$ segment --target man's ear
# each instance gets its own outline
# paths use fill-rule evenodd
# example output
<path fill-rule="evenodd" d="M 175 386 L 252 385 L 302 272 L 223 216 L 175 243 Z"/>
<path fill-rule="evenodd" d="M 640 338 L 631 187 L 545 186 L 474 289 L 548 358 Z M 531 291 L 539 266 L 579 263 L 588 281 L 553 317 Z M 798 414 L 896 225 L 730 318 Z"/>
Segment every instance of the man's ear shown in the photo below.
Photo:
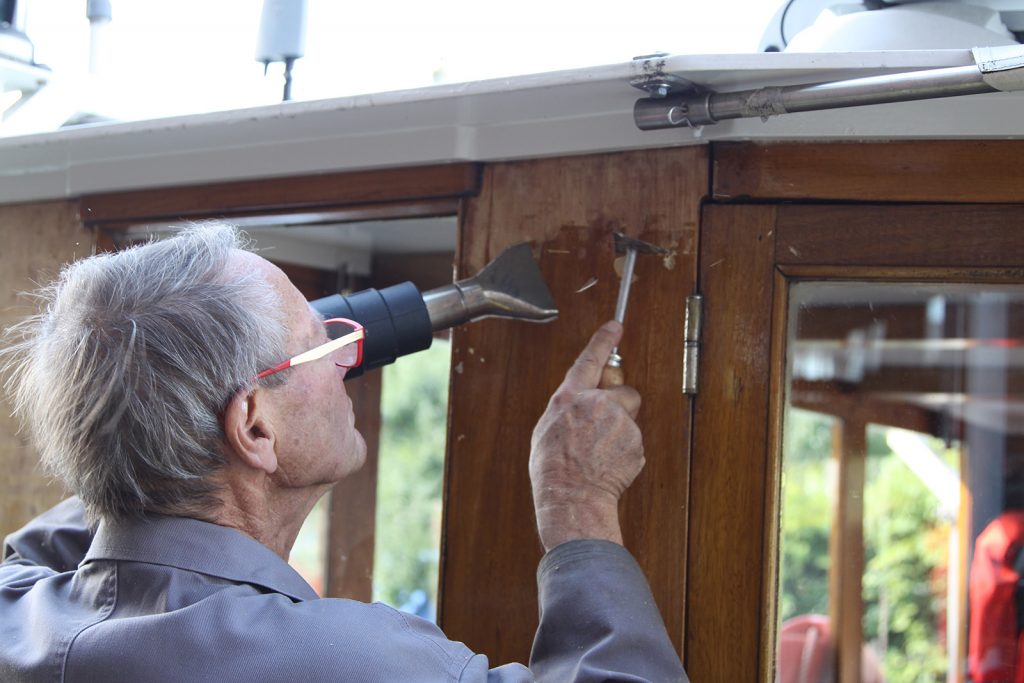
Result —
<path fill-rule="evenodd" d="M 265 409 L 267 397 L 265 391 L 256 388 L 248 391 L 242 390 L 235 393 L 229 401 L 224 412 L 224 431 L 227 445 L 245 465 L 271 474 L 276 471 L 278 464 L 275 448 L 276 444 L 275 432 Z"/>

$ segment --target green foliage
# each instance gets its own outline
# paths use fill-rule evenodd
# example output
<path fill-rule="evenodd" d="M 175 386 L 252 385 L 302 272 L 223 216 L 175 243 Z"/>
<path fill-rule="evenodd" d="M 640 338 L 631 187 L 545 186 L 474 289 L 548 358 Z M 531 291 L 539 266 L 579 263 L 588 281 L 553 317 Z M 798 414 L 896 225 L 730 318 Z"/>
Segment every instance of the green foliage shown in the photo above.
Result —
<path fill-rule="evenodd" d="M 441 504 L 450 360 L 450 342 L 435 339 L 431 349 L 404 358 L 384 368 L 382 395 L 382 424 L 380 442 L 374 571 L 374 598 L 400 607 L 418 590 L 426 594 L 432 605 L 436 603 Z"/>
<path fill-rule="evenodd" d="M 863 580 L 864 614 L 864 642 L 872 645 L 882 658 L 887 683 L 945 681 L 947 664 L 944 640 L 938 626 L 945 608 L 945 570 L 949 528 L 936 515 L 936 498 L 886 446 L 884 428 L 871 428 L 869 432 L 864 507 L 865 569 Z M 779 614 L 783 621 L 799 614 L 828 614 L 829 539 L 833 499 L 830 476 L 832 418 L 792 408 L 786 416 L 782 500 Z M 956 452 L 946 452 L 946 461 L 955 464 Z"/>
<path fill-rule="evenodd" d="M 948 545 L 947 527 L 937 518 L 935 497 L 904 464 L 884 447 L 886 452 L 869 455 L 864 520 L 866 561 L 863 581 L 865 641 L 887 644 L 884 654 L 885 679 L 891 683 L 913 683 L 946 681 L 945 645 L 938 632 L 937 626 L 945 609 L 945 567 Z M 870 431 L 884 433 L 883 428 Z"/>
<path fill-rule="evenodd" d="M 784 441 L 785 463 L 782 486 L 782 504 L 779 613 L 783 621 L 798 614 L 828 614 L 828 583 L 830 504 L 827 465 L 831 451 L 831 421 L 817 414 L 792 409 L 787 416 Z"/>

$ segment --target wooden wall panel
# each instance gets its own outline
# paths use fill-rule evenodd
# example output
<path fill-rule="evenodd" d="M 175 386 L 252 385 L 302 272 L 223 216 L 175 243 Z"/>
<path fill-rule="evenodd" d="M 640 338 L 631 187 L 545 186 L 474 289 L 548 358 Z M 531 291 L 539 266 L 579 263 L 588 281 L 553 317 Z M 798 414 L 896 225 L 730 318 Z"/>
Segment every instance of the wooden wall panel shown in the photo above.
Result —
<path fill-rule="evenodd" d="M 373 254 L 372 268 L 374 287 L 383 288 L 411 280 L 423 292 L 451 284 L 453 280 L 453 272 L 454 252 L 439 252 L 387 254 Z"/>
<path fill-rule="evenodd" d="M 686 636 L 688 673 L 693 681 L 755 681 L 759 670 L 764 575 L 765 507 L 769 474 L 767 445 L 770 408 L 770 370 L 774 284 L 774 208 L 761 206 L 707 207 L 702 228 L 700 283 L 705 306 L 700 372 L 700 389 L 695 406 L 688 575 Z"/>
<path fill-rule="evenodd" d="M 713 193 L 716 200 L 819 200 L 993 203 L 1024 201 L 1024 166 L 1019 162 L 1024 150 L 1024 140 L 950 141 L 914 141 L 815 143 L 714 143 Z"/>
<path fill-rule="evenodd" d="M 592 332 L 613 314 L 619 280 L 614 271 L 612 231 L 618 230 L 674 250 L 674 259 L 640 255 L 622 345 L 626 382 L 638 388 L 644 400 L 639 419 L 645 442 L 647 465 L 621 505 L 625 542 L 646 571 L 673 641 L 682 649 L 688 502 L 690 399 L 681 394 L 684 299 L 694 292 L 699 206 L 707 187 L 706 148 L 676 149 L 496 164 L 486 167 L 480 196 L 465 203 L 457 258 L 459 278 L 474 273 L 508 245 L 529 240 L 560 311 L 560 319 L 547 325 L 494 320 L 461 327 L 453 331 L 453 360 L 442 559 L 440 621 L 447 635 L 490 657 L 493 664 L 527 660 L 537 620 L 535 569 L 542 553 L 535 527 L 527 468 L 531 432 L 549 397 Z"/>
<path fill-rule="evenodd" d="M 5 328 L 35 311 L 31 301 L 19 295 L 53 279 L 64 265 L 93 252 L 94 236 L 82 228 L 73 202 L 51 202 L 0 206 L 0 327 Z M 18 423 L 10 416 L 11 408 L 5 396 L 0 391 L 0 539 L 64 497 L 63 489 L 40 470 L 36 453 L 27 443 L 25 434 L 18 434 Z"/>

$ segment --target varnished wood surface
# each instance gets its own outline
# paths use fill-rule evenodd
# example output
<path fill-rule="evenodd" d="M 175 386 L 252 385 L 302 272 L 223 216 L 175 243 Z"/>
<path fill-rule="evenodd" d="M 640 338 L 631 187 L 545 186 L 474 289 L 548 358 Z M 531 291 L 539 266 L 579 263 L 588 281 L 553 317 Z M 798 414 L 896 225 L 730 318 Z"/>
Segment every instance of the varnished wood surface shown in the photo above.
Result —
<path fill-rule="evenodd" d="M 914 205 L 910 206 L 795 205 L 779 207 L 778 231 L 776 245 L 777 259 L 780 264 L 810 264 L 840 266 L 867 265 L 875 267 L 893 266 L 898 267 L 1019 268 L 1024 262 L 1024 240 L 1015 237 L 1024 229 L 1024 206 L 956 206 Z"/>
<path fill-rule="evenodd" d="M 713 193 L 716 201 L 759 200 L 836 200 L 862 202 L 937 202 L 996 203 L 1024 201 L 1024 166 L 1020 162 L 1024 149 L 1024 140 L 958 141 L 916 141 L 812 143 L 714 143 Z"/>
<path fill-rule="evenodd" d="M 774 261 L 773 235 L 775 211 L 772 207 L 753 206 L 713 207 L 705 208 L 702 231 L 700 282 L 706 308 L 700 367 L 701 385 L 695 404 L 687 599 L 687 670 L 693 681 L 756 681 L 759 669 L 764 559 L 767 460 Z"/>
<path fill-rule="evenodd" d="M 832 459 L 837 473 L 835 487 L 832 493 L 832 522 L 829 537 L 829 617 L 832 630 L 831 637 L 835 647 L 837 683 L 861 683 L 861 651 L 863 644 L 863 604 L 862 591 L 865 549 L 863 527 L 867 448 L 867 424 L 852 418 L 835 420 L 832 431 Z"/>
<path fill-rule="evenodd" d="M 0 303 L 0 328 L 5 328 L 37 312 L 33 302 L 20 293 L 31 291 L 55 278 L 63 265 L 91 254 L 94 248 L 94 235 L 81 227 L 74 202 L 50 202 L 0 206 Z M 54 482 L 41 470 L 35 449 L 31 447 L 24 432 L 18 433 L 18 422 L 11 415 L 11 407 L 4 392 L 0 391 L 0 538 L 13 531 L 35 516 L 60 501 L 66 494 L 61 485 Z"/>
<path fill-rule="evenodd" d="M 817 382 L 805 380 L 795 380 L 789 386 L 789 403 L 794 407 L 826 414 L 831 416 L 848 418 L 867 424 L 875 424 L 896 427 L 926 434 L 939 434 L 942 423 L 938 414 L 922 407 L 894 400 L 886 400 L 866 394 L 851 387 L 845 387 L 833 382 Z"/>
<path fill-rule="evenodd" d="M 622 347 L 626 382 L 638 388 L 644 400 L 639 419 L 645 442 L 647 465 L 621 506 L 625 542 L 646 572 L 674 644 L 682 648 L 689 476 L 688 455 L 690 400 L 681 394 L 684 298 L 694 291 L 698 206 L 707 186 L 704 148 L 689 148 L 488 165 L 479 198 L 469 200 L 462 219 L 458 268 L 460 278 L 476 272 L 507 245 L 529 240 L 561 314 L 558 320 L 545 326 L 513 321 L 485 321 L 455 329 L 441 571 L 441 624 L 447 635 L 490 657 L 492 664 L 527 660 L 537 621 L 535 569 L 542 554 L 535 527 L 527 468 L 531 432 L 550 396 L 593 331 L 613 314 L 619 281 L 613 270 L 613 230 L 677 250 L 672 264 L 647 254 L 638 257 Z"/>
<path fill-rule="evenodd" d="M 905 304 L 876 301 L 872 302 L 851 302 L 843 304 L 816 305 L 802 308 L 796 312 L 799 338 L 815 340 L 843 340 L 851 329 L 869 327 L 874 324 L 884 324 L 886 340 L 919 340 L 928 323 L 926 307 L 920 304 Z M 966 302 L 946 301 L 946 317 L 940 324 L 930 323 L 938 339 L 961 339 L 964 333 L 957 321 L 968 315 L 969 306 Z M 1024 316 L 1009 316 L 1005 333 L 1008 338 L 1024 339 Z"/>
<path fill-rule="evenodd" d="M 423 253 L 374 254 L 372 266 L 373 279 L 377 288 L 383 288 L 407 281 L 411 281 L 423 292 L 453 283 L 454 253 L 450 252 Z"/>
<path fill-rule="evenodd" d="M 86 224 L 91 225 L 143 220 L 171 220 L 227 217 L 237 214 L 248 216 L 263 212 L 294 212 L 301 209 L 313 211 L 319 208 L 466 197 L 476 193 L 479 181 L 479 166 L 470 162 L 443 165 L 252 180 L 88 195 L 81 199 L 81 213 Z"/>

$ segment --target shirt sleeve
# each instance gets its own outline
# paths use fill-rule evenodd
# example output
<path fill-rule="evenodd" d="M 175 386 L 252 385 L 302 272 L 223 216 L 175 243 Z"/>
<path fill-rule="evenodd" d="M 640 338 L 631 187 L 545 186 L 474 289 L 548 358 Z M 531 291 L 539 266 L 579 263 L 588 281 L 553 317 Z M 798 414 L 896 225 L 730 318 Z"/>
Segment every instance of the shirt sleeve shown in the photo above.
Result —
<path fill-rule="evenodd" d="M 544 557 L 538 569 L 540 623 L 533 646 L 530 668 L 537 681 L 656 681 L 660 683 L 688 680 L 667 633 L 642 570 L 624 547 L 607 541 L 577 540 L 558 545 Z"/>
<path fill-rule="evenodd" d="M 85 522 L 84 507 L 76 496 L 64 501 L 31 521 L 24 527 L 6 537 L 3 549 L 3 564 L 15 564 L 44 567 L 57 572 L 68 571 L 75 568 L 83 560 L 92 540 L 92 533 Z"/>

